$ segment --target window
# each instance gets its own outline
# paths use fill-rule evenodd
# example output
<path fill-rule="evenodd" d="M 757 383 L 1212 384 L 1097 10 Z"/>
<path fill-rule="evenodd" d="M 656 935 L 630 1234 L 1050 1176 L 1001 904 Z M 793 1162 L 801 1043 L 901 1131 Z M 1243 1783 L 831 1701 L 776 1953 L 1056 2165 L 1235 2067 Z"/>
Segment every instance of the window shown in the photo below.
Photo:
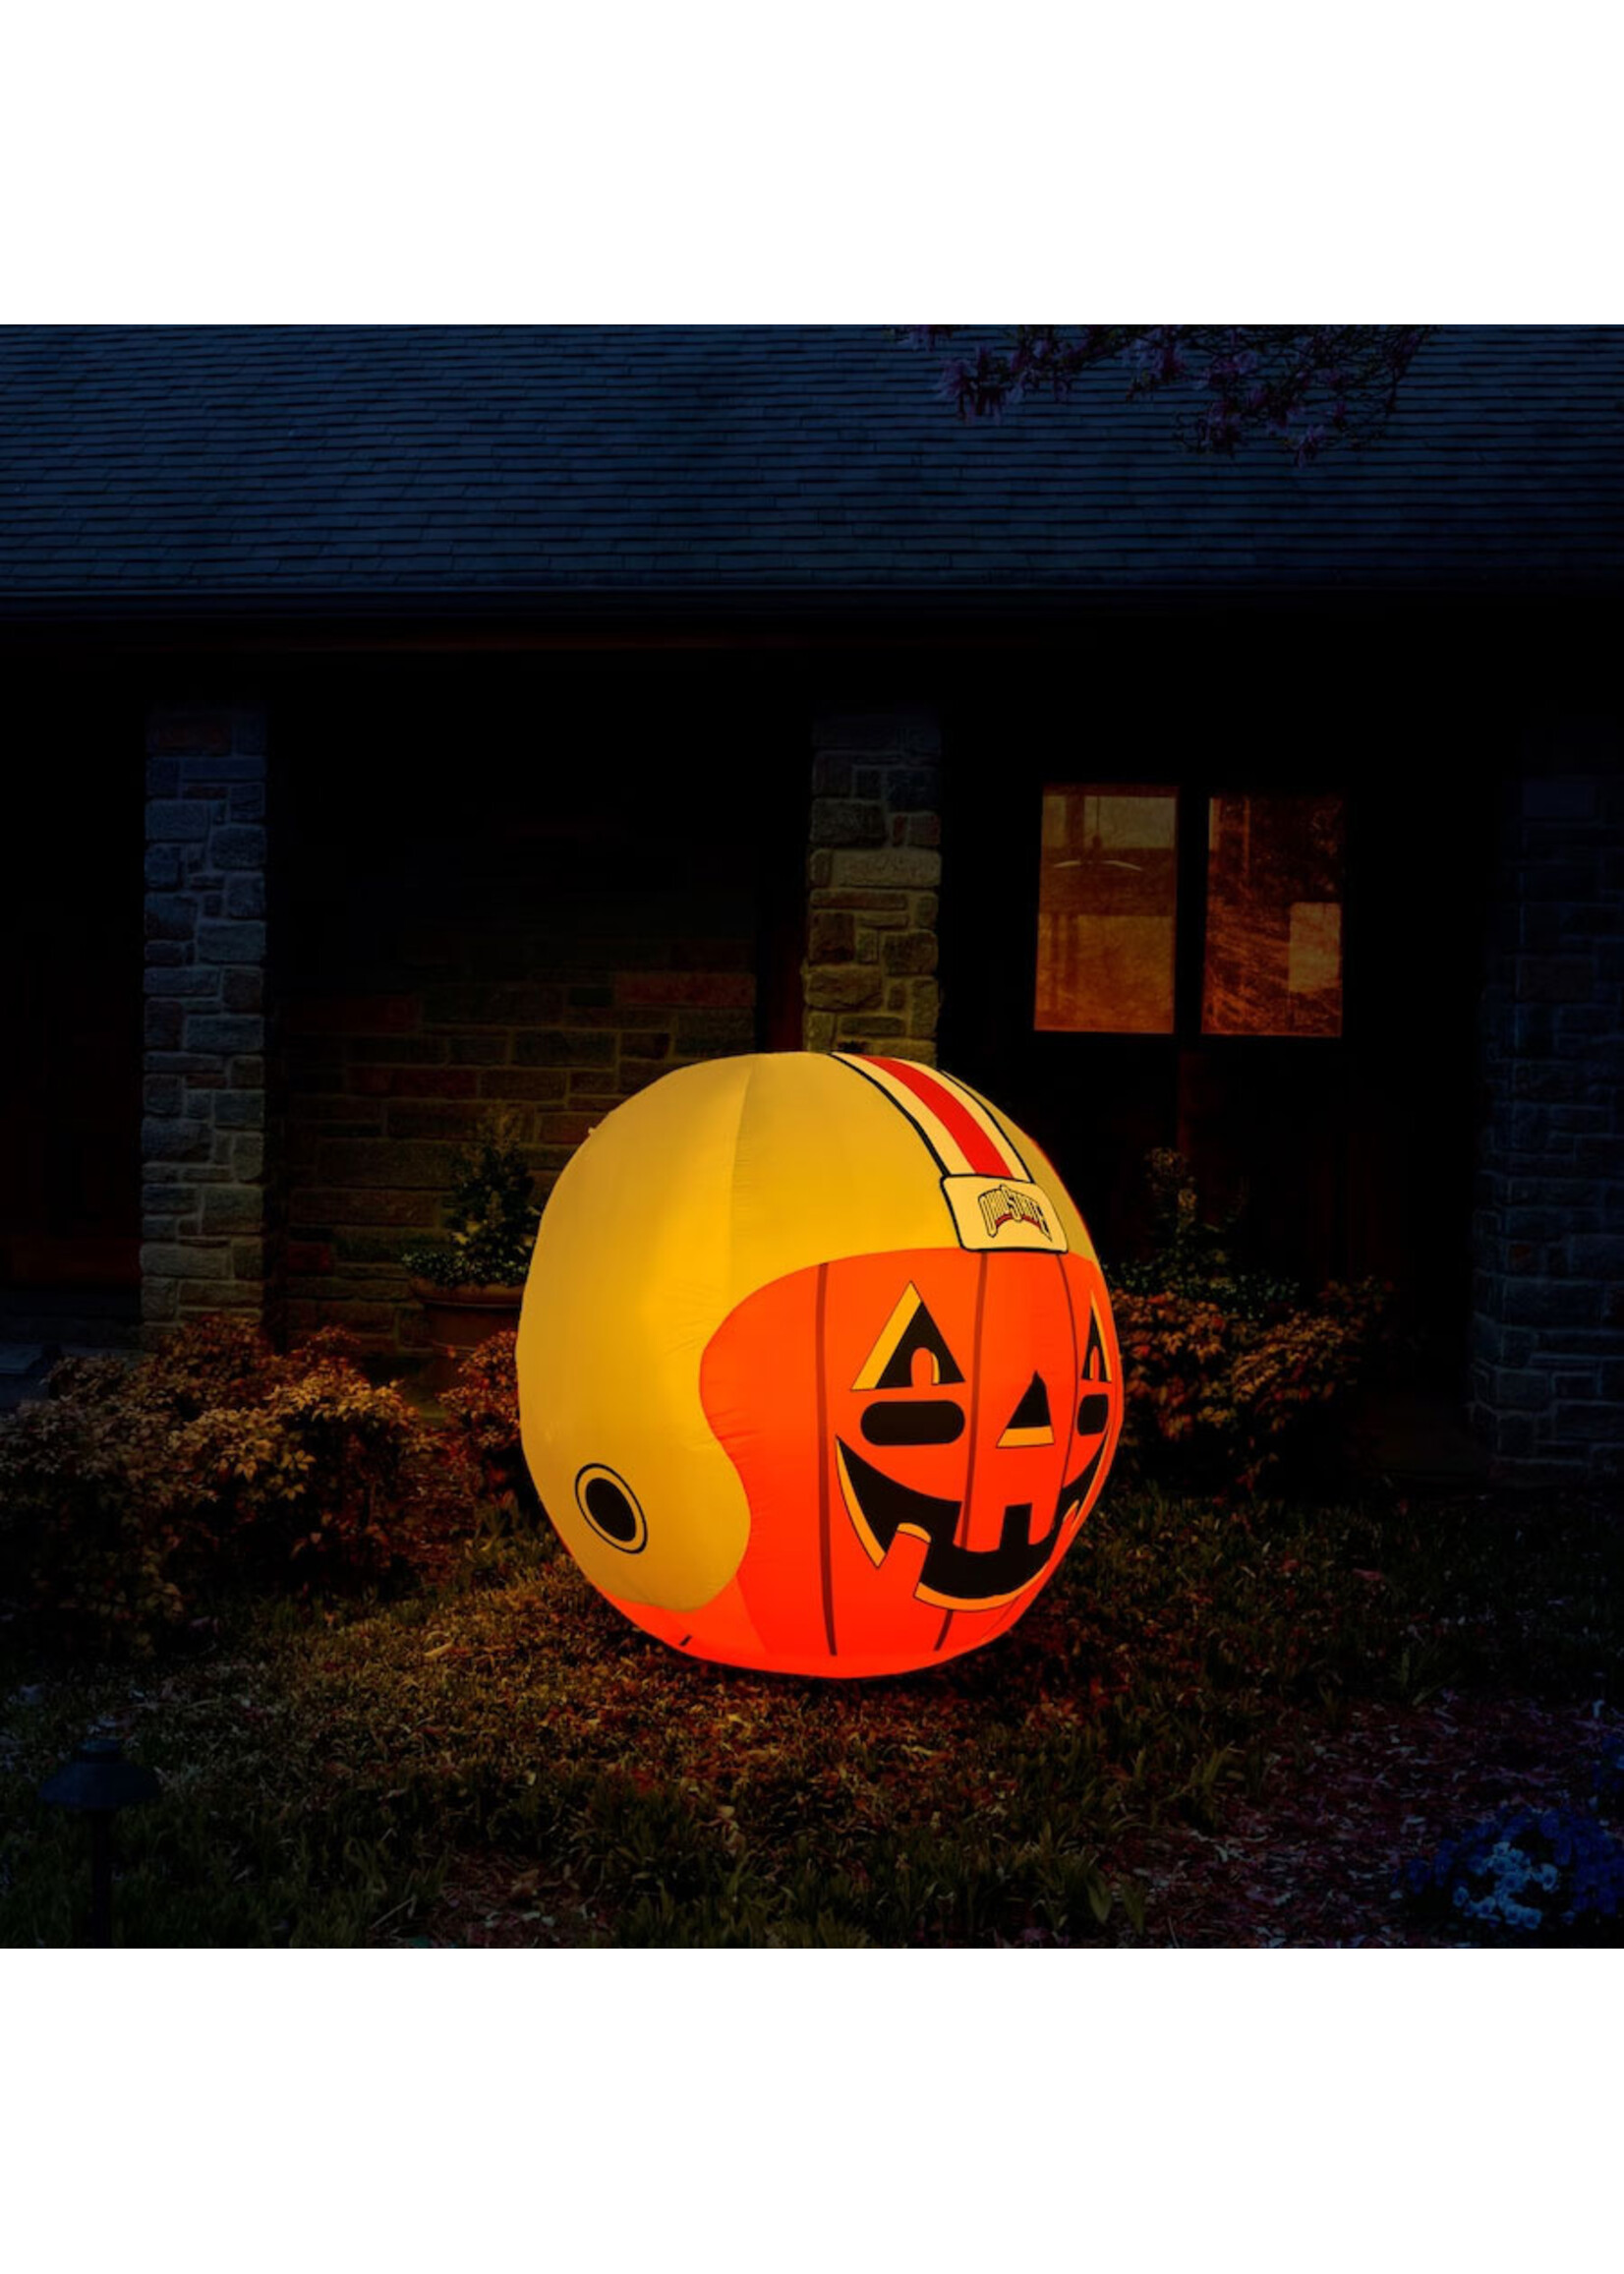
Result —
<path fill-rule="evenodd" d="M 1180 1027 L 1178 951 L 1182 936 L 1200 942 L 1199 1025 L 1203 1036 L 1336 1036 L 1342 1031 L 1342 936 L 1345 802 L 1340 794 L 1217 793 L 1207 801 L 1207 853 L 1204 875 L 1186 874 L 1182 908 L 1179 846 L 1180 793 L 1171 787 L 1050 784 L 1043 791 L 1034 1024 L 1037 1030 L 1173 1035 Z M 1189 977 L 1188 1018 L 1194 1019 L 1196 974 Z"/>
<path fill-rule="evenodd" d="M 1209 802 L 1208 848 L 1201 1026 L 1205 1034 L 1339 1035 L 1342 1022 L 1343 799 L 1339 796 L 1214 795 Z"/>
<path fill-rule="evenodd" d="M 1101 786 L 1045 787 L 1043 795 L 1035 1025 L 1050 1030 L 1173 1033 L 1177 891 L 1177 793 L 1174 789 Z"/>

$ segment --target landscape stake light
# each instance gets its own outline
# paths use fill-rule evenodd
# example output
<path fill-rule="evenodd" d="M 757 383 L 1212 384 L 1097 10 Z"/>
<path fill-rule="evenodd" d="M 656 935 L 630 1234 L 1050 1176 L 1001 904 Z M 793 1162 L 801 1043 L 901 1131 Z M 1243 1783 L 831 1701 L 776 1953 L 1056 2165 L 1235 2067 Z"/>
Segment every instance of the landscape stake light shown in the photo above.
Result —
<path fill-rule="evenodd" d="M 125 1760 L 120 1742 L 111 1738 L 94 1738 L 82 1743 L 74 1757 L 41 1787 L 40 1798 L 48 1804 L 83 1813 L 89 1821 L 91 1895 L 88 1940 L 90 1947 L 103 1948 L 111 1945 L 111 1833 L 113 1816 L 122 1808 L 144 1804 L 159 1797 L 159 1778 L 151 1770 Z"/>

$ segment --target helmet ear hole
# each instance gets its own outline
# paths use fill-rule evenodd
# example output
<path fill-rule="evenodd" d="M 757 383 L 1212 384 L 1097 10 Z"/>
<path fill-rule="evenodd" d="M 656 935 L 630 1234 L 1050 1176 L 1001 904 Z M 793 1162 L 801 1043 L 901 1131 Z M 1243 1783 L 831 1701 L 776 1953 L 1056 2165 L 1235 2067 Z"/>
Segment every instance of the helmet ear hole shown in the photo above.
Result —
<path fill-rule="evenodd" d="M 573 1490 L 579 1510 L 597 1536 L 625 1554 L 637 1554 L 645 1546 L 648 1536 L 647 1520 L 636 1497 L 622 1478 L 603 1464 L 590 1464 L 579 1470 Z"/>

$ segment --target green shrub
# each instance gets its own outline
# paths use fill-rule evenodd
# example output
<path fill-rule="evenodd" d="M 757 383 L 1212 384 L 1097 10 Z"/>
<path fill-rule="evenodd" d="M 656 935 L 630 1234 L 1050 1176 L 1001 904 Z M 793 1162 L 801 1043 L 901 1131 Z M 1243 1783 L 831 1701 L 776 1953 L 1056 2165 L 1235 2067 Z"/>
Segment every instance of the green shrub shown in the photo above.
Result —
<path fill-rule="evenodd" d="M 411 1242 L 402 1251 L 401 1261 L 412 1274 L 440 1287 L 522 1284 L 527 1274 L 541 1212 L 533 1197 L 534 1177 L 508 1120 L 493 1116 L 458 1155 L 455 1181 L 445 1196 L 444 1217 L 447 1240 Z"/>
<path fill-rule="evenodd" d="M 1153 1231 L 1148 1254 L 1121 1266 L 1112 1276 L 1113 1301 L 1117 1291 L 1131 1295 L 1172 1294 L 1220 1304 L 1228 1315 L 1258 1323 L 1298 1305 L 1302 1293 L 1295 1281 L 1242 1265 L 1240 1257 L 1247 1212 L 1245 1199 L 1216 1225 L 1201 1221 L 1192 1172 L 1185 1156 L 1171 1149 L 1157 1148 L 1147 1155 L 1146 1176 L 1152 1195 Z"/>

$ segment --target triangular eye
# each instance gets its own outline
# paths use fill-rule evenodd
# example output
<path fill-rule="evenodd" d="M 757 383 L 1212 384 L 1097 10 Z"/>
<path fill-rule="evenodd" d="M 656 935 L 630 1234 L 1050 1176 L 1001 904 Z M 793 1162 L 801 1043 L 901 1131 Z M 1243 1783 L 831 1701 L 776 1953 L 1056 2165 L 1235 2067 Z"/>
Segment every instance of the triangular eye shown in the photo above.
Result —
<path fill-rule="evenodd" d="M 1089 1388 L 1089 1384 L 1108 1384 L 1110 1380 L 1104 1344 L 1096 1309 L 1091 1304 L 1089 1329 L 1082 1365 L 1082 1390 L 1076 1418 L 1077 1435 L 1086 1436 L 1102 1433 L 1109 1427 L 1111 1402 L 1108 1390 L 1102 1387 Z"/>
<path fill-rule="evenodd" d="M 999 1440 L 1000 1447 L 1046 1445 L 1055 1442 L 1047 1389 L 1040 1375 L 1035 1373 Z"/>
<path fill-rule="evenodd" d="M 1082 1390 L 1076 1418 L 1076 1431 L 1081 1436 L 1101 1434 L 1109 1425 L 1111 1405 L 1109 1394 L 1105 1388 L 1089 1389 L 1088 1384 L 1107 1384 L 1110 1380 L 1105 1349 L 1097 1312 L 1091 1303 L 1089 1329 L 1082 1362 Z"/>
<path fill-rule="evenodd" d="M 1081 1370 L 1084 1380 L 1109 1381 L 1110 1377 L 1097 1312 L 1091 1304 L 1089 1328 Z"/>
<path fill-rule="evenodd" d="M 923 1350 L 929 1358 L 931 1384 L 961 1383 L 964 1377 L 915 1285 L 910 1280 L 866 1358 L 853 1385 L 854 1390 L 912 1388 L 914 1353 Z"/>

